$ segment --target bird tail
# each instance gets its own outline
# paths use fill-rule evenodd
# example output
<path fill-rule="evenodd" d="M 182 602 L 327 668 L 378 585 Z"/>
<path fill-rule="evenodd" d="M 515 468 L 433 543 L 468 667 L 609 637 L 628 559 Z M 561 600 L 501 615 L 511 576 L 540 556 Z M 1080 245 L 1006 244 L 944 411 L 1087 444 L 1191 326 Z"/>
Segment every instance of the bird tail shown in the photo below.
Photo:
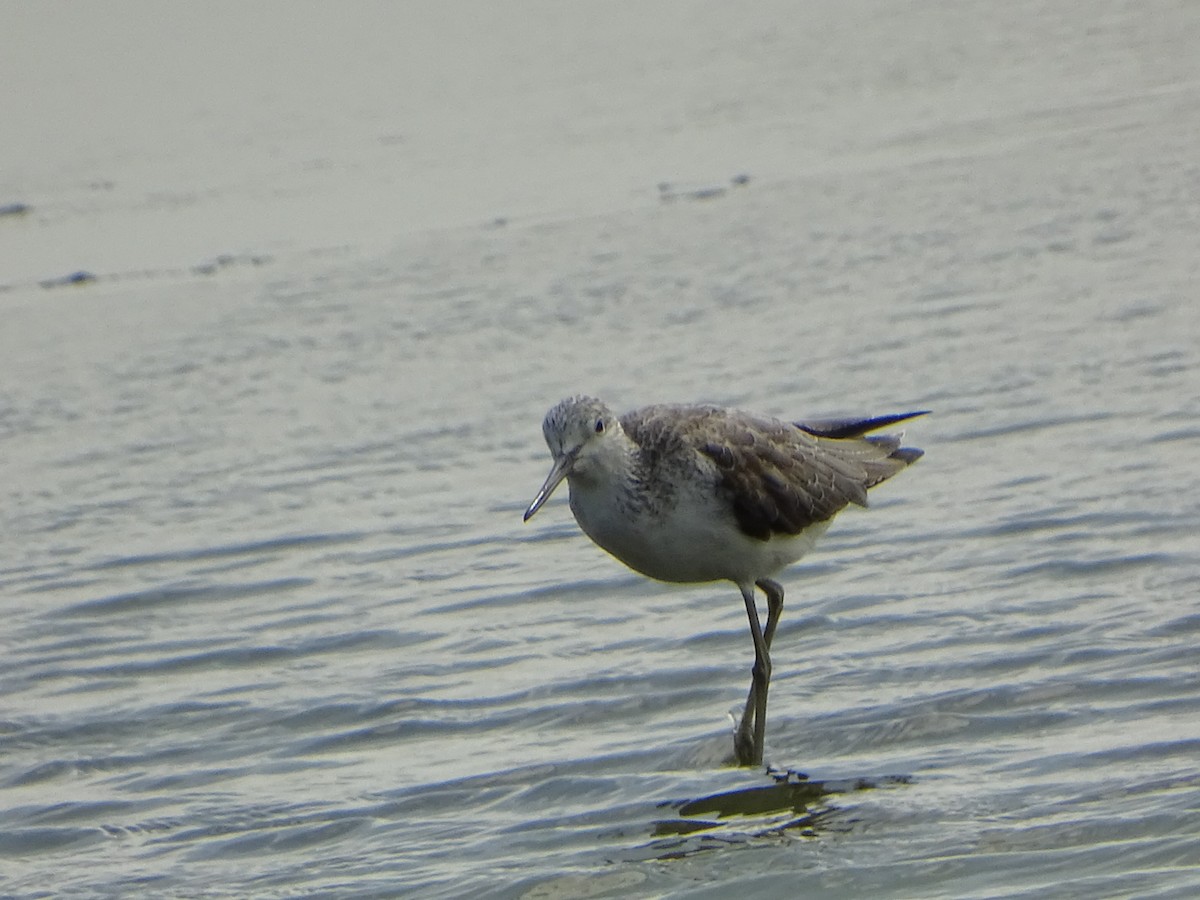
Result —
<path fill-rule="evenodd" d="M 882 416 L 863 419 L 846 419 L 822 420 L 793 423 L 800 429 L 820 439 L 832 442 L 829 448 L 837 447 L 837 455 L 859 466 L 866 477 L 863 487 L 869 489 L 894 475 L 923 456 L 925 452 L 919 448 L 902 446 L 904 432 L 881 435 L 869 435 L 871 431 L 926 414 L 927 410 Z M 866 494 L 864 489 L 860 505 L 865 505 Z"/>

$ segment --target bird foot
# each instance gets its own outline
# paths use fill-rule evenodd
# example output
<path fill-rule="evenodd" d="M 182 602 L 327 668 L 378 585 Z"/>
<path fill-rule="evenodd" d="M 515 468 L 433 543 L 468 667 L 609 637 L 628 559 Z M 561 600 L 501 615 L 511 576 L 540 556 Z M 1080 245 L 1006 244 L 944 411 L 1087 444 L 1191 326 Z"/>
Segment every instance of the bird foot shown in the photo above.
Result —
<path fill-rule="evenodd" d="M 739 723 L 734 733 L 734 759 L 737 765 L 745 767 L 757 765 L 761 762 L 761 757 L 756 751 L 752 716 L 749 719 L 745 718 Z"/>

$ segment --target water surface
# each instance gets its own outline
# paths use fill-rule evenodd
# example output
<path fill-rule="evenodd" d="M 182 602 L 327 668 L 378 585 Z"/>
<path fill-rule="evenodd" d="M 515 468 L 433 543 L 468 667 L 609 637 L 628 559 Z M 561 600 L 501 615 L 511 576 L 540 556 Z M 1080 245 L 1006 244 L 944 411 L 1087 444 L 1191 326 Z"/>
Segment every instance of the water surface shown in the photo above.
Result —
<path fill-rule="evenodd" d="M 219 141 L 66 162 L 22 156 L 26 179 L 2 184 L 31 211 L 0 222 L 0 239 L 28 251 L 0 279 L 0 537 L 0 892 L 16 897 L 89 896 L 883 897 L 1193 897 L 1200 889 L 1199 505 L 1200 318 L 1197 314 L 1200 102 L 1194 8 L 1162 2 L 1152 13 L 932 4 L 879 19 L 866 6 L 814 4 L 804 22 L 765 7 L 729 16 L 683 4 L 650 21 L 591 22 L 588 5 L 510 25 L 540 51 L 522 56 L 482 28 L 469 34 L 496 79 L 448 81 L 442 94 L 402 93 L 408 120 L 371 92 L 342 108 L 360 68 L 310 100 L 314 120 L 253 119 L 240 155 Z M 791 417 L 933 408 L 907 434 L 928 456 L 838 519 L 814 554 L 782 575 L 788 602 L 775 647 L 766 772 L 726 765 L 753 652 L 734 586 L 663 587 L 630 573 L 582 538 L 560 496 L 527 525 L 520 517 L 549 466 L 539 420 L 557 399 L 591 391 L 621 409 L 655 401 L 708 400 Z M 358 12 L 339 31 L 300 15 L 292 25 L 307 42 L 355 45 L 388 82 L 387 29 Z M 197 191 L 168 214 L 142 183 L 166 177 L 157 165 L 206 153 L 210 169 L 187 170 Z M 490 111 L 491 147 L 479 119 L 446 113 L 448 96 Z M 273 141 L 309 166 L 255 169 Z M 42 289 L 40 280 L 79 267 L 98 275 L 88 284 Z M 123 203 L 89 205 L 110 174 Z M 411 198 L 440 192 L 454 200 L 434 214 Z M 323 207 L 327 217 L 293 218 L 295 197 Z M 279 108 L 303 107 L 303 78 Z"/>

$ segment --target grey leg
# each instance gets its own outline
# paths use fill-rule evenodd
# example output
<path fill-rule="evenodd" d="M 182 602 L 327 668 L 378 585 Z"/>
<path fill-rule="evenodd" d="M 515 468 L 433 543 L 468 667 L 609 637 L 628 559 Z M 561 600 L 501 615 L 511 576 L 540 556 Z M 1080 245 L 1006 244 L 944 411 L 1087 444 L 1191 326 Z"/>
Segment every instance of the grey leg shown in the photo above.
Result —
<path fill-rule="evenodd" d="M 767 694 L 771 671 L 769 652 L 769 643 L 760 625 L 753 585 L 739 585 L 744 599 L 755 649 L 755 661 L 752 671 L 752 686 L 745 711 L 735 735 L 735 753 L 739 764 L 746 766 L 762 764 L 766 716 Z M 777 602 L 771 591 L 763 586 L 768 595 L 768 634 L 773 635 L 782 606 L 782 590 L 773 582 L 766 582 L 778 589 Z"/>
<path fill-rule="evenodd" d="M 755 764 L 747 761 L 753 754 L 752 724 L 756 720 L 757 695 L 756 682 L 752 681 L 742 718 L 735 739 L 735 750 L 739 763 L 745 765 Z M 767 595 L 768 613 L 766 628 L 763 632 L 763 641 L 768 653 L 782 613 L 784 594 L 783 587 L 776 582 L 768 579 L 761 579 L 755 583 Z M 765 702 L 763 715 L 765 719 Z"/>
<path fill-rule="evenodd" d="M 761 579 L 755 584 L 766 593 L 768 604 L 768 618 L 766 627 L 764 631 L 764 638 L 766 646 L 769 651 L 783 608 L 784 592 L 781 585 L 771 579 Z"/>

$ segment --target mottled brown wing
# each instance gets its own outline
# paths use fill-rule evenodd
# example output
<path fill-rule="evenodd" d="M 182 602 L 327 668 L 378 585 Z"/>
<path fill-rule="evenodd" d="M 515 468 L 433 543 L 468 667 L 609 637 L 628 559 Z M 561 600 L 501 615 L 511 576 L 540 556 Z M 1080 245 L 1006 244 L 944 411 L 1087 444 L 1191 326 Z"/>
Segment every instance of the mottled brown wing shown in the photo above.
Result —
<path fill-rule="evenodd" d="M 708 433 L 696 448 L 715 462 L 720 475 L 720 488 L 728 497 L 740 528 L 748 535 L 765 541 L 775 534 L 795 535 L 817 522 L 826 521 L 851 503 L 866 506 L 868 489 L 906 466 L 912 459 L 892 455 L 900 449 L 898 438 L 822 438 L 806 432 L 791 424 L 734 413 L 710 419 Z"/>
<path fill-rule="evenodd" d="M 920 450 L 901 448 L 898 436 L 839 438 L 820 437 L 793 424 L 710 406 L 660 406 L 641 409 L 622 417 L 622 427 L 640 448 L 640 467 L 649 483 L 670 482 L 659 469 L 697 453 L 713 461 L 718 473 L 718 488 L 727 499 L 741 530 L 748 535 L 765 541 L 775 534 L 796 535 L 812 524 L 827 520 L 850 503 L 866 506 L 867 490 L 919 458 Z"/>
<path fill-rule="evenodd" d="M 764 423 L 727 420 L 723 427 L 697 448 L 716 463 L 720 476 L 720 486 L 731 504 L 733 513 L 741 529 L 750 536 L 767 541 L 774 533 L 797 534 L 812 524 L 829 518 L 852 501 L 865 501 L 865 490 L 860 482 L 840 466 L 830 464 L 820 452 L 816 439 L 786 426 L 764 427 Z"/>

